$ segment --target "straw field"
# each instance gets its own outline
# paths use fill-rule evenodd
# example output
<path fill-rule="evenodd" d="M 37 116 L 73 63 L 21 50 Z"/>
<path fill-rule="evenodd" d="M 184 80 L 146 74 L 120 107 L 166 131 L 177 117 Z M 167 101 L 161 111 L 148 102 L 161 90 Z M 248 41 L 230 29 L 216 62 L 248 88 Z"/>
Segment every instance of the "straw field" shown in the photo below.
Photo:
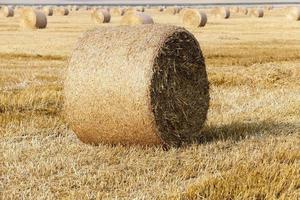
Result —
<path fill-rule="evenodd" d="M 201 28 L 186 27 L 199 42 L 205 59 L 210 87 L 210 105 L 207 120 L 198 139 L 192 145 L 166 150 L 159 146 L 155 147 L 111 145 L 104 144 L 96 146 L 82 143 L 64 120 L 63 107 L 64 102 L 63 93 L 68 62 L 78 38 L 85 32 L 96 27 L 119 26 L 122 16 L 112 15 L 110 23 L 96 24 L 92 21 L 90 11 L 83 9 L 72 11 L 66 16 L 54 13 L 53 16 L 47 16 L 47 29 L 23 30 L 19 28 L 19 17 L 0 17 L 0 199 L 300 199 L 300 22 L 287 19 L 284 12 L 275 9 L 265 12 L 263 18 L 251 17 L 242 13 L 231 13 L 229 19 L 218 18 L 207 12 L 208 20 L 206 26 Z M 155 23 L 182 26 L 179 14 L 174 15 L 167 12 L 150 12 Z"/>

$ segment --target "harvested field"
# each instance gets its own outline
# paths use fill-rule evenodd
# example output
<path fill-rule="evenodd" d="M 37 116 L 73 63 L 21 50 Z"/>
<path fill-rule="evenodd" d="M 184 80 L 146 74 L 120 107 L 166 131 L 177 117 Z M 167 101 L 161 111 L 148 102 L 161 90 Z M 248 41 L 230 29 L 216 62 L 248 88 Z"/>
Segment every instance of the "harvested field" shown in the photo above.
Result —
<path fill-rule="evenodd" d="M 259 19 L 239 13 L 231 13 L 229 20 L 208 15 L 208 20 L 204 29 L 188 28 L 200 44 L 205 61 L 210 85 L 210 106 L 207 120 L 201 132 L 192 145 L 165 150 L 160 146 L 127 146 L 102 144 L 95 146 L 82 143 L 76 136 L 64 119 L 63 108 L 64 101 L 63 94 L 68 62 L 78 38 L 85 32 L 96 27 L 119 26 L 122 15 L 112 16 L 110 23 L 94 25 L 90 17 L 90 11 L 83 9 L 72 11 L 66 16 L 55 14 L 48 18 L 47 28 L 30 31 L 19 31 L 19 18 L 13 17 L 0 17 L 0 178 L 0 199 L 175 199 L 300 199 L 300 21 L 286 19 L 286 14 L 274 8 Z M 155 23 L 182 26 L 179 14 L 173 15 L 162 12 L 153 12 L 152 17 Z"/>

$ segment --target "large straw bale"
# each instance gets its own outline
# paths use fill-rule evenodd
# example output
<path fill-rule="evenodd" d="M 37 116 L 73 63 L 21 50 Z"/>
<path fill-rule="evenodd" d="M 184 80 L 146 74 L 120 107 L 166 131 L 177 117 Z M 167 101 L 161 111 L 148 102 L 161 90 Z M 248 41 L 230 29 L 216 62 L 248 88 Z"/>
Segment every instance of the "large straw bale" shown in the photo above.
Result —
<path fill-rule="evenodd" d="M 248 14 L 248 8 L 244 7 L 239 9 L 239 13 L 246 15 Z"/>
<path fill-rule="evenodd" d="M 110 11 L 111 16 L 123 16 L 125 12 L 124 9 L 120 8 L 111 8 Z"/>
<path fill-rule="evenodd" d="M 23 10 L 20 20 L 20 25 L 22 28 L 31 29 L 42 29 L 46 28 L 47 24 L 47 18 L 45 14 L 42 11 L 33 9 L 32 8 L 28 8 Z"/>
<path fill-rule="evenodd" d="M 124 14 L 124 15 L 121 20 L 121 24 L 124 25 L 132 25 L 149 24 L 153 24 L 154 22 L 151 16 L 144 13 L 136 12 L 129 14 Z"/>
<path fill-rule="evenodd" d="M 91 16 L 92 20 L 96 23 L 109 23 L 111 18 L 111 16 L 109 12 L 107 10 L 103 9 L 99 9 L 95 10 L 91 12 Z"/>
<path fill-rule="evenodd" d="M 53 8 L 48 6 L 47 6 L 43 8 L 43 12 L 44 12 L 46 16 L 52 16 L 53 14 Z"/>
<path fill-rule="evenodd" d="M 287 16 L 288 19 L 297 21 L 300 20 L 300 7 L 292 7 L 288 9 Z"/>
<path fill-rule="evenodd" d="M 79 7 L 75 5 L 72 7 L 73 12 L 74 11 L 78 11 L 79 9 Z"/>
<path fill-rule="evenodd" d="M 12 7 L 8 6 L 3 6 L 2 8 L 1 6 L 0 12 L 3 17 L 13 17 L 14 15 L 14 9 Z"/>
<path fill-rule="evenodd" d="M 184 25 L 196 28 L 199 27 L 204 27 L 206 25 L 207 21 L 207 15 L 203 12 L 200 11 L 196 9 L 186 9 L 183 14 L 182 19 Z"/>
<path fill-rule="evenodd" d="M 158 14 L 162 12 L 162 10 L 161 9 L 157 7 L 155 8 L 156 7 L 153 7 L 145 9 L 145 11 L 144 12 L 148 14 Z"/>
<path fill-rule="evenodd" d="M 69 15 L 69 10 L 67 8 L 63 7 L 60 7 L 56 9 L 56 13 L 59 15 L 65 16 Z"/>
<path fill-rule="evenodd" d="M 215 9 L 211 12 L 216 16 L 216 17 L 224 19 L 228 19 L 230 16 L 230 12 L 229 8 L 225 7 L 219 7 Z"/>
<path fill-rule="evenodd" d="M 199 44 L 193 35 L 183 28 L 167 25 L 144 25 L 140 26 L 130 26 L 102 27 L 88 32 L 80 38 L 71 57 L 64 87 L 65 103 L 64 108 L 66 120 L 72 129 L 83 142 L 97 144 L 101 143 L 120 144 L 134 144 L 151 145 L 164 144 L 174 146 L 178 146 L 184 142 L 188 142 L 195 136 L 199 136 L 202 127 L 206 119 L 209 105 L 209 97 L 208 82 L 205 64 Z"/>
<path fill-rule="evenodd" d="M 178 11 L 180 11 L 178 7 L 170 7 L 172 6 L 168 7 L 165 9 L 164 8 L 164 13 L 172 15 L 174 15 L 178 13 L 180 12 Z"/>
<path fill-rule="evenodd" d="M 262 18 L 264 15 L 264 10 L 260 8 L 254 8 L 250 10 L 250 16 L 255 17 Z"/>

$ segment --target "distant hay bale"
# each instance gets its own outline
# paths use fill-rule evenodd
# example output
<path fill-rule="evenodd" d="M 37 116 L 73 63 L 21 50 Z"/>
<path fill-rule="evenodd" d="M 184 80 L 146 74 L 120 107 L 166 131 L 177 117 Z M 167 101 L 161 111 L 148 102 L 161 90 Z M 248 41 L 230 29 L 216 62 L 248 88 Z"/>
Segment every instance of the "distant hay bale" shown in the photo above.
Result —
<path fill-rule="evenodd" d="M 120 8 L 111 8 L 110 11 L 111 16 L 123 16 L 124 14 L 124 9 Z"/>
<path fill-rule="evenodd" d="M 15 14 L 19 16 L 22 16 L 23 10 L 24 12 L 25 7 L 17 7 L 19 8 L 15 9 Z"/>
<path fill-rule="evenodd" d="M 300 20 L 300 7 L 292 7 L 288 9 L 287 16 L 288 19 L 298 21 Z"/>
<path fill-rule="evenodd" d="M 140 12 L 144 12 L 145 10 L 145 8 L 143 7 L 138 7 L 137 6 L 136 11 Z"/>
<path fill-rule="evenodd" d="M 137 13 L 127 14 L 126 16 L 126 14 L 122 17 L 121 22 L 122 25 L 132 25 L 149 24 L 153 24 L 154 22 L 151 16 L 143 13 L 135 12 Z"/>
<path fill-rule="evenodd" d="M 248 9 L 246 8 L 240 8 L 239 11 L 239 13 L 246 15 L 248 14 Z"/>
<path fill-rule="evenodd" d="M 254 17 L 261 18 L 264 16 L 264 12 L 263 9 L 259 8 L 255 9 L 257 8 L 254 8 L 250 10 L 250 16 Z"/>
<path fill-rule="evenodd" d="M 56 13 L 60 15 L 65 16 L 69 15 L 69 10 L 67 8 L 61 7 L 56 9 Z"/>
<path fill-rule="evenodd" d="M 12 7 L 8 6 L 4 6 L 3 8 L 2 6 L 0 12 L 3 17 L 13 17 L 14 15 L 14 9 Z"/>
<path fill-rule="evenodd" d="M 240 9 L 240 8 L 236 6 L 230 9 L 230 11 L 234 13 L 238 13 Z"/>
<path fill-rule="evenodd" d="M 135 8 L 131 7 L 127 8 L 124 9 L 124 14 L 122 15 L 132 14 L 138 12 Z"/>
<path fill-rule="evenodd" d="M 131 15 L 137 13 L 138 13 L 140 12 L 135 9 L 130 9 L 132 8 L 128 9 L 125 9 L 124 11 L 124 15 L 123 13 L 124 17 L 126 15 Z"/>
<path fill-rule="evenodd" d="M 79 7 L 74 5 L 72 8 L 73 11 L 78 11 L 79 9 Z"/>
<path fill-rule="evenodd" d="M 179 11 L 180 10 L 176 7 L 166 7 L 168 8 L 164 9 L 164 13 L 168 14 L 173 15 L 177 14 Z"/>
<path fill-rule="evenodd" d="M 111 16 L 109 12 L 107 10 L 103 9 L 97 9 L 99 10 L 95 10 L 91 12 L 91 17 L 93 21 L 94 22 L 99 24 L 100 23 L 109 23 L 111 18 Z"/>
<path fill-rule="evenodd" d="M 230 16 L 230 12 L 229 8 L 225 7 L 219 7 L 212 11 L 215 16 L 219 18 L 226 19 L 228 19 Z"/>
<path fill-rule="evenodd" d="M 146 8 L 144 12 L 150 14 L 158 14 L 162 12 L 160 9 L 161 8 L 147 8 L 147 10 Z"/>
<path fill-rule="evenodd" d="M 191 8 L 182 8 L 179 12 L 179 16 L 182 17 L 183 17 L 184 14 L 186 10 L 189 10 Z"/>
<path fill-rule="evenodd" d="M 41 11 L 28 8 L 29 9 L 24 9 L 21 18 L 20 25 L 22 28 L 37 29 L 41 29 L 46 28 L 47 24 L 47 18 L 45 14 Z"/>
<path fill-rule="evenodd" d="M 45 7 L 43 8 L 43 12 L 44 12 L 46 16 L 52 16 L 53 14 L 53 8 L 51 7 Z"/>
<path fill-rule="evenodd" d="M 184 25 L 196 28 L 199 27 L 204 27 L 206 25 L 207 21 L 207 15 L 203 12 L 198 11 L 200 10 L 194 9 L 188 9 L 183 12 L 182 20 Z"/>
<path fill-rule="evenodd" d="M 185 142 L 189 142 L 195 135 L 199 136 L 202 127 L 206 119 L 209 105 L 209 94 L 207 74 L 204 59 L 198 42 L 192 34 L 183 28 L 167 25 L 145 25 L 141 26 L 134 26 L 102 27 L 88 32 L 80 38 L 71 56 L 64 86 L 64 92 L 65 102 L 64 107 L 65 119 L 82 142 L 95 144 L 104 143 L 129 145 L 130 144 L 153 145 L 163 144 L 173 146 L 178 146 Z"/>

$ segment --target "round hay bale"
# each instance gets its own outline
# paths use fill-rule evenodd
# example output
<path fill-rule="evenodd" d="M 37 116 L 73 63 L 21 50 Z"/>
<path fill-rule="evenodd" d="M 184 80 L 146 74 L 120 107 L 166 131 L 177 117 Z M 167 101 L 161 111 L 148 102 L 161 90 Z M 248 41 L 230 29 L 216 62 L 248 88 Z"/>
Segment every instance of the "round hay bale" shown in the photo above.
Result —
<path fill-rule="evenodd" d="M 230 9 L 230 12 L 237 13 L 239 12 L 240 8 L 237 6 L 233 7 Z"/>
<path fill-rule="evenodd" d="M 161 12 L 159 8 L 148 8 L 147 10 L 146 8 L 144 12 L 150 14 L 159 14 Z"/>
<path fill-rule="evenodd" d="M 47 18 L 45 14 L 42 11 L 36 10 L 30 8 L 28 9 L 24 9 L 21 18 L 20 25 L 22 28 L 37 29 L 42 29 L 46 28 L 47 24 Z"/>
<path fill-rule="evenodd" d="M 53 14 L 53 8 L 51 7 L 47 7 L 49 6 L 43 8 L 43 12 L 44 12 L 46 16 L 52 16 Z"/>
<path fill-rule="evenodd" d="M 121 22 L 122 25 L 132 25 L 149 24 L 154 24 L 154 22 L 151 16 L 143 13 L 141 13 L 135 12 L 137 13 L 127 14 L 126 14 L 122 17 Z"/>
<path fill-rule="evenodd" d="M 289 8 L 289 10 L 287 14 L 287 17 L 288 19 L 297 21 L 300 20 L 300 8 L 298 7 L 291 7 L 293 8 Z"/>
<path fill-rule="evenodd" d="M 57 14 L 64 16 L 70 15 L 69 14 L 69 10 L 67 8 L 61 7 L 56 9 Z"/>
<path fill-rule="evenodd" d="M 123 16 L 127 15 L 131 15 L 136 13 L 140 13 L 136 10 L 134 9 L 127 9 L 126 11 L 125 9 Z"/>
<path fill-rule="evenodd" d="M 198 11 L 200 10 L 194 9 L 187 9 L 186 11 L 185 9 L 183 16 L 182 15 L 182 20 L 184 25 L 196 28 L 199 27 L 204 27 L 206 25 L 207 21 L 207 15 L 203 12 Z"/>
<path fill-rule="evenodd" d="M 74 5 L 72 8 L 73 11 L 78 11 L 79 9 L 79 7 Z"/>
<path fill-rule="evenodd" d="M 230 12 L 229 8 L 225 7 L 218 7 L 220 8 L 216 8 L 213 12 L 214 13 L 216 17 L 224 19 L 228 19 L 230 16 Z"/>
<path fill-rule="evenodd" d="M 15 14 L 19 16 L 22 16 L 23 12 L 25 8 L 26 7 L 17 7 L 19 8 L 15 9 Z"/>
<path fill-rule="evenodd" d="M 190 8 L 182 8 L 179 12 L 179 16 L 182 17 L 184 16 L 185 11 L 190 10 Z"/>
<path fill-rule="evenodd" d="M 1 8 L 0 12 L 1 10 L 1 15 L 4 17 L 13 17 L 14 15 L 14 9 L 13 8 L 8 6 L 1 7 Z"/>
<path fill-rule="evenodd" d="M 111 18 L 111 16 L 109 12 L 107 10 L 103 9 L 97 9 L 99 10 L 95 10 L 91 12 L 91 17 L 93 21 L 94 22 L 98 24 L 101 23 L 109 23 Z"/>
<path fill-rule="evenodd" d="M 177 14 L 179 11 L 180 10 L 176 7 L 166 7 L 168 8 L 164 9 L 164 13 L 168 14 L 173 15 Z"/>
<path fill-rule="evenodd" d="M 239 11 L 241 14 L 247 15 L 248 13 L 248 9 L 246 8 L 240 8 Z"/>
<path fill-rule="evenodd" d="M 125 9 L 117 8 L 111 8 L 110 10 L 110 14 L 113 16 L 123 16 L 125 11 L 123 10 Z"/>
<path fill-rule="evenodd" d="M 173 146 L 178 146 L 184 142 L 189 142 L 194 135 L 198 135 L 206 119 L 209 105 L 209 87 L 204 59 L 198 42 L 192 34 L 183 28 L 167 25 L 145 25 L 131 27 L 127 26 L 109 27 L 102 27 L 88 32 L 80 38 L 71 56 L 64 86 L 64 92 L 65 102 L 64 107 L 65 119 L 82 142 L 96 144 L 102 143 L 119 144 L 133 144 L 152 145 L 163 144 Z"/>
<path fill-rule="evenodd" d="M 145 10 L 145 8 L 143 7 L 138 7 L 137 6 L 136 11 L 140 12 L 144 12 Z"/>
<path fill-rule="evenodd" d="M 250 15 L 250 16 L 254 17 L 261 18 L 264 16 L 264 10 L 260 8 L 254 9 L 256 8 L 252 9 L 251 8 Z"/>

